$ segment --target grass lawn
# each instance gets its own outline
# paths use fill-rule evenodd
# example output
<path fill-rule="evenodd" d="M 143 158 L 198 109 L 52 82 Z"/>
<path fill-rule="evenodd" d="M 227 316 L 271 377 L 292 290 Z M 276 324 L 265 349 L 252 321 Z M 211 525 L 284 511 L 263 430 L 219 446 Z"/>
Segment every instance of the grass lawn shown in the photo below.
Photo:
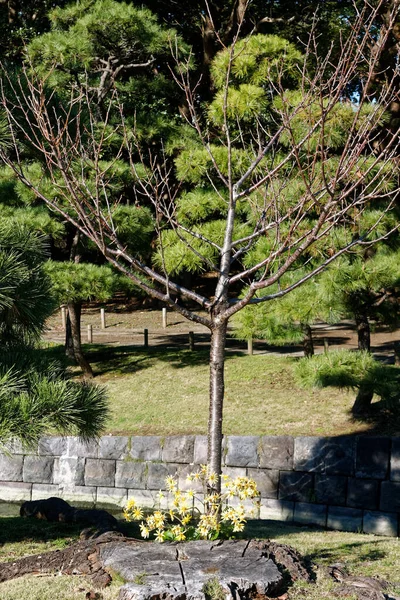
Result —
<path fill-rule="evenodd" d="M 106 433 L 144 435 L 195 434 L 205 434 L 207 430 L 208 406 L 208 351 L 201 349 L 193 351 L 155 347 L 145 350 L 141 347 L 123 346 L 91 345 L 85 348 L 96 375 L 95 381 L 106 386 L 109 394 L 111 413 Z M 259 354 L 250 356 L 237 352 L 227 352 L 224 416 L 224 433 L 242 435 L 319 435 L 324 436 L 357 433 L 367 433 L 395 435 L 400 431 L 398 423 L 391 417 L 386 420 L 355 421 L 349 412 L 356 394 L 352 391 L 340 390 L 332 388 L 318 389 L 304 389 L 296 383 L 293 372 L 296 359 L 292 357 Z M 61 354 L 62 347 L 49 347 L 48 352 Z"/>
<path fill-rule="evenodd" d="M 400 559 L 400 543 L 399 539 L 352 533 L 323 531 L 313 528 L 308 528 L 265 521 L 263 522 L 250 522 L 247 527 L 246 537 L 268 538 L 280 543 L 292 545 L 309 561 L 316 565 L 327 566 L 336 563 L 344 563 L 351 575 L 376 576 L 398 584 L 393 591 L 399 594 L 398 567 Z M 79 533 L 70 526 L 43 522 L 28 521 L 18 518 L 0 518 L 0 561 L 13 560 L 20 556 L 62 548 L 76 539 Z M 92 586 L 84 577 L 72 576 L 36 576 L 32 575 L 0 584 L 0 600 L 79 600 L 83 600 Z M 299 582 L 289 589 L 289 600 L 304 598 L 308 600 L 334 599 L 333 585 L 321 569 L 316 569 L 317 583 L 309 586 Z M 116 600 L 122 581 L 117 579 L 108 589 L 101 591 L 103 600 Z"/>

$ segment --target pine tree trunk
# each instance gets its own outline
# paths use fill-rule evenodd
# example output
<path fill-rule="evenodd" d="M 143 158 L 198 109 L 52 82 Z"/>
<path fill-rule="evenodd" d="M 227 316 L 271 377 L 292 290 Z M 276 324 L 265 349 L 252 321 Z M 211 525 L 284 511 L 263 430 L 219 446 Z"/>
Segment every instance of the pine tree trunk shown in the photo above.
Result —
<path fill-rule="evenodd" d="M 81 323 L 81 303 L 72 303 L 68 303 L 68 310 L 70 317 L 74 356 L 76 361 L 83 371 L 84 377 L 89 378 L 93 378 L 93 371 L 82 351 L 80 327 Z"/>
<path fill-rule="evenodd" d="M 362 313 L 356 314 L 355 317 L 358 339 L 358 350 L 370 352 L 371 347 L 370 340 L 370 327 L 368 317 L 363 311 Z"/>
<path fill-rule="evenodd" d="M 314 355 L 314 348 L 312 334 L 312 330 L 309 324 L 305 325 L 303 323 L 302 328 L 304 335 L 303 340 L 303 344 L 304 356 L 306 357 L 310 357 Z"/>
<path fill-rule="evenodd" d="M 74 349 L 72 335 L 71 322 L 69 310 L 67 310 L 66 320 L 65 341 L 65 353 L 68 358 L 75 359 Z"/>
<path fill-rule="evenodd" d="M 351 411 L 354 416 L 359 416 L 363 415 L 369 411 L 373 397 L 373 392 L 369 387 L 367 388 L 362 385 L 360 387 L 354 403 L 352 407 Z"/>
<path fill-rule="evenodd" d="M 209 410 L 208 435 L 208 464 L 210 471 L 219 475 L 221 474 L 222 454 L 222 421 L 223 415 L 224 381 L 225 345 L 226 341 L 227 323 L 224 322 L 212 330 L 211 338 L 210 359 L 210 387 Z M 218 478 L 218 484 L 212 487 L 212 491 L 220 493 L 220 478 Z"/>

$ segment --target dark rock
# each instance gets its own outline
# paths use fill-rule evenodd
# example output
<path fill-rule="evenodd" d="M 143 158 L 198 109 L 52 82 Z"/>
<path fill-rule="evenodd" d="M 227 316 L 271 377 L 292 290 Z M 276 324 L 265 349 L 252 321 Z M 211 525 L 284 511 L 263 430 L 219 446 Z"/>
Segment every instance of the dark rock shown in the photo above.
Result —
<path fill-rule="evenodd" d="M 54 497 L 49 497 L 51 498 L 32 501 L 27 501 L 23 503 L 20 509 L 20 517 L 32 517 L 38 519 L 50 521 L 68 522 L 72 522 L 74 509 L 69 503 L 60 498 Z"/>
<path fill-rule="evenodd" d="M 80 524 L 89 528 L 84 530 L 81 535 L 81 539 L 89 539 L 100 535 L 108 531 L 120 531 L 120 526 L 116 518 L 105 510 L 95 509 L 79 509 L 72 506 L 63 499 L 56 497 L 51 498 L 24 502 L 20 509 L 20 516 L 52 521 L 75 523 Z"/>

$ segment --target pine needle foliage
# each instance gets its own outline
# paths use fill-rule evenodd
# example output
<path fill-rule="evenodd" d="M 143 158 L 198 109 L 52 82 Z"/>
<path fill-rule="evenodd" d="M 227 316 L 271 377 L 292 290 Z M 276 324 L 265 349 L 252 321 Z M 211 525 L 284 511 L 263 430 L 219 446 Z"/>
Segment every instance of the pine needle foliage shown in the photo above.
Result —
<path fill-rule="evenodd" d="M 300 359 L 295 368 L 295 376 L 299 384 L 305 387 L 334 387 L 344 389 L 362 390 L 380 398 L 381 402 L 379 408 L 398 414 L 400 403 L 400 369 L 395 366 L 385 365 L 376 361 L 369 352 L 361 351 L 338 350 L 306 358 Z"/>

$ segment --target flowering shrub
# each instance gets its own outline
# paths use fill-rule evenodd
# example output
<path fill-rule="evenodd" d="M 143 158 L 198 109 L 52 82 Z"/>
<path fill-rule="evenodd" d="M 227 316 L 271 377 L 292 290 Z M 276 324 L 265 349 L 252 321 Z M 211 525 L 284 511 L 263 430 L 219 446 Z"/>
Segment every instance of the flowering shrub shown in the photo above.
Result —
<path fill-rule="evenodd" d="M 143 511 L 134 500 L 130 500 L 125 507 L 124 514 L 127 521 L 141 520 L 140 529 L 142 537 L 147 538 L 154 534 L 156 541 L 180 541 L 200 539 L 209 539 L 213 540 L 222 537 L 231 537 L 236 533 L 243 531 L 246 522 L 244 501 L 250 500 L 256 509 L 259 503 L 259 494 L 255 481 L 248 477 L 240 476 L 233 479 L 226 475 L 221 475 L 225 490 L 221 493 L 207 493 L 207 486 L 213 487 L 218 482 L 218 476 L 214 473 L 210 473 L 207 466 L 202 466 L 199 472 L 189 474 L 186 482 L 201 483 L 204 493 L 204 499 L 200 498 L 192 488 L 186 491 L 179 490 L 176 477 L 170 476 L 166 478 L 166 488 L 173 498 L 171 508 L 167 510 L 156 509 L 145 519 Z M 159 503 L 163 499 L 164 494 L 160 491 L 158 495 Z M 235 498 L 235 506 L 230 506 L 229 501 Z"/>

